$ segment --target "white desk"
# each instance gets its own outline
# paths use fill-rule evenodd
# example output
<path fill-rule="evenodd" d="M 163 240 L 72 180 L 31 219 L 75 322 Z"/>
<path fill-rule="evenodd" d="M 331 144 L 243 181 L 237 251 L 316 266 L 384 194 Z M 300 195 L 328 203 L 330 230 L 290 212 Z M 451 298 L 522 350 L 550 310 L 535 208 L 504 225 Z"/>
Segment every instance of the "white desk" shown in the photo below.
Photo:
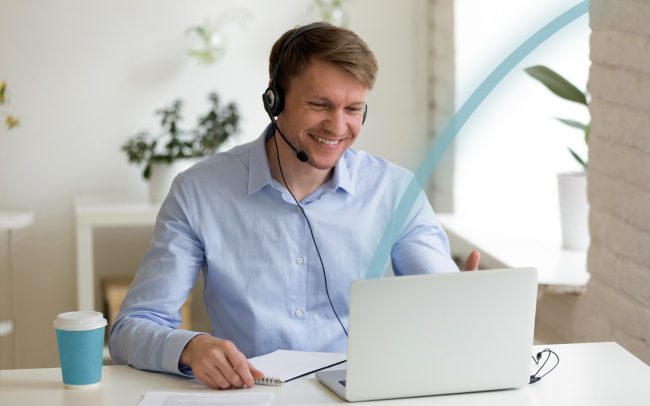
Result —
<path fill-rule="evenodd" d="M 550 346 L 562 358 L 559 366 L 550 374 L 537 383 L 520 389 L 468 394 L 437 396 L 361 403 L 359 404 L 402 405 L 442 405 L 465 406 L 481 405 L 518 406 L 557 406 L 570 405 L 609 406 L 613 405 L 640 406 L 650 406 L 650 368 L 616 343 L 593 343 L 589 344 L 571 344 Z M 165 374 L 141 371 L 127 366 L 104 366 L 102 385 L 98 389 L 82 390 L 67 390 L 63 388 L 59 368 L 0 371 L 0 405 L 6 406 L 21 405 L 103 405 L 136 406 L 146 391 L 206 391 L 211 390 L 192 380 Z M 326 405 L 344 402 L 318 382 L 313 374 L 278 387 L 255 386 L 252 391 L 276 393 L 273 404 L 279 405 L 296 404 Z M 485 372 L 490 374 L 490 366 L 486 366 Z"/>
<path fill-rule="evenodd" d="M 95 281 L 93 243 L 93 230 L 99 228 L 145 226 L 154 226 L 159 207 L 144 203 L 129 201 L 123 199 L 95 197 L 77 197 L 74 203 L 74 207 L 76 219 L 76 237 L 77 287 L 77 296 L 78 310 L 95 310 Z"/>

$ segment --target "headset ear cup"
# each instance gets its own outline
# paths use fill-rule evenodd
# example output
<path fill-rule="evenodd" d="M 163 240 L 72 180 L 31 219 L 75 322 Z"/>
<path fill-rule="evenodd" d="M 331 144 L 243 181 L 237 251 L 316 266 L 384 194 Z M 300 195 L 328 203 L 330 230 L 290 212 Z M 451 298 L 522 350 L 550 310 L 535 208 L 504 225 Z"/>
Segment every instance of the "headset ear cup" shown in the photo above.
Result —
<path fill-rule="evenodd" d="M 366 104 L 364 108 L 363 114 L 362 117 L 362 126 L 365 123 L 367 115 L 368 109 L 368 105 Z"/>
<path fill-rule="evenodd" d="M 274 87 L 270 87 L 266 89 L 263 95 L 263 101 L 264 107 L 267 112 L 274 117 L 279 115 L 283 108 L 283 101 L 280 93 Z"/>
<path fill-rule="evenodd" d="M 273 115 L 277 117 L 282 111 L 284 106 L 284 101 L 282 93 L 277 88 L 273 88 L 273 91 L 275 99 L 275 103 L 273 109 Z"/>

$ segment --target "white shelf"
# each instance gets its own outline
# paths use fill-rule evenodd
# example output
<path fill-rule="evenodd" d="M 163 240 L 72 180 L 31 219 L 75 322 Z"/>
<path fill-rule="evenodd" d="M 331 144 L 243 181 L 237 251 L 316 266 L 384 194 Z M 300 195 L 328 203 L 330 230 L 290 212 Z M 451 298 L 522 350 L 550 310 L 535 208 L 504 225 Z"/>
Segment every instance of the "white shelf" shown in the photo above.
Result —
<path fill-rule="evenodd" d="M 0 231 L 14 230 L 27 227 L 32 224 L 34 219 L 34 215 L 32 211 L 24 210 L 16 210 L 6 209 L 0 208 Z"/>
<path fill-rule="evenodd" d="M 110 227 L 135 226 L 140 226 L 154 224 L 160 206 L 156 205 L 152 205 L 146 202 L 131 200 L 126 198 L 94 196 L 83 196 L 75 198 L 74 204 L 77 226 Z"/>
<path fill-rule="evenodd" d="M 448 235 L 453 255 L 465 258 L 473 248 L 481 252 L 481 266 L 489 268 L 535 267 L 539 273 L 539 284 L 555 287 L 557 291 L 581 292 L 591 277 L 587 269 L 587 255 L 586 251 L 565 250 L 553 242 L 546 242 L 506 233 L 500 233 L 492 228 L 485 228 L 470 222 L 465 222 L 461 219 L 452 215 L 438 215 L 438 219 Z"/>
<path fill-rule="evenodd" d="M 77 274 L 77 301 L 79 310 L 95 310 L 95 280 L 93 242 L 93 233 L 95 228 L 153 226 L 159 209 L 159 205 L 152 205 L 148 203 L 125 198 L 105 196 L 83 196 L 74 198 L 74 206 L 76 222 Z"/>

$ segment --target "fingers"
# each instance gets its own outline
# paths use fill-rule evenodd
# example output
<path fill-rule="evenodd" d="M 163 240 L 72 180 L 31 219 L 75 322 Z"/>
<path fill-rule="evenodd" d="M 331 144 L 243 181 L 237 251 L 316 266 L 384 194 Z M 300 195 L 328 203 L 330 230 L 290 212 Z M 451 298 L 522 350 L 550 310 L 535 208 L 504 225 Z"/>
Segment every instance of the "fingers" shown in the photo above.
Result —
<path fill-rule="evenodd" d="M 478 266 L 480 261 L 480 254 L 477 250 L 473 250 L 468 257 L 463 269 L 463 271 L 469 271 L 478 270 Z"/>
<path fill-rule="evenodd" d="M 193 354 L 191 368 L 197 378 L 211 387 L 218 389 L 225 389 L 233 387 L 242 387 L 245 385 L 250 388 L 254 386 L 254 379 L 264 376 L 262 372 L 254 368 L 252 365 L 231 341 L 212 338 L 203 342 L 201 349 L 197 348 L 195 353 Z"/>
<path fill-rule="evenodd" d="M 244 378 L 237 369 L 239 364 L 237 353 L 241 354 L 234 346 L 234 344 L 226 342 L 222 347 L 222 351 L 216 352 L 215 359 L 216 367 L 218 370 L 232 387 L 241 387 L 245 384 Z M 250 382 L 252 387 L 253 384 L 251 376 Z"/>
<path fill-rule="evenodd" d="M 255 385 L 254 380 L 255 379 L 249 367 L 249 362 L 241 352 L 237 351 L 236 353 L 228 353 L 229 360 L 237 379 L 238 379 L 249 388 L 253 387 Z"/>
<path fill-rule="evenodd" d="M 254 379 L 262 378 L 266 375 L 263 372 L 255 368 L 252 363 L 250 363 L 247 359 L 248 366 L 252 374 Z"/>
<path fill-rule="evenodd" d="M 207 363 L 201 367 L 193 371 L 195 375 L 198 379 L 214 389 L 227 389 L 231 387 L 231 384 L 216 367 L 210 363 Z"/>

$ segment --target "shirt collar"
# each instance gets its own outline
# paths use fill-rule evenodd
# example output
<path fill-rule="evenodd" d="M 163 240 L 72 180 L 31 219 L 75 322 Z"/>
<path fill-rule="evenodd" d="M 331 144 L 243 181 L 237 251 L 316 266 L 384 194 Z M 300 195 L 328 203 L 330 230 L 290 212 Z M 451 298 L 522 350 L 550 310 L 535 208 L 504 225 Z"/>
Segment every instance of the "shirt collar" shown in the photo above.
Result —
<path fill-rule="evenodd" d="M 258 138 L 252 143 L 250 152 L 249 165 L 248 194 L 250 195 L 257 192 L 267 185 L 270 185 L 272 181 L 265 144 L 267 139 L 273 136 L 273 127 L 270 123 Z M 347 150 L 341 158 L 335 167 L 332 179 L 328 182 L 333 190 L 340 188 L 345 191 L 353 197 L 355 189 L 351 180 L 348 166 L 349 155 Z"/>
<path fill-rule="evenodd" d="M 354 197 L 355 188 L 350 176 L 349 167 L 349 159 L 350 159 L 348 151 L 345 151 L 334 169 L 334 173 L 332 178 L 334 190 L 339 188 L 345 191 L 352 197 Z"/>
<path fill-rule="evenodd" d="M 271 124 L 269 124 L 258 138 L 252 143 L 250 152 L 249 165 L 248 194 L 250 195 L 255 193 L 262 189 L 265 186 L 271 184 L 272 179 L 271 177 L 265 145 L 266 140 L 273 135 L 273 128 Z"/>

